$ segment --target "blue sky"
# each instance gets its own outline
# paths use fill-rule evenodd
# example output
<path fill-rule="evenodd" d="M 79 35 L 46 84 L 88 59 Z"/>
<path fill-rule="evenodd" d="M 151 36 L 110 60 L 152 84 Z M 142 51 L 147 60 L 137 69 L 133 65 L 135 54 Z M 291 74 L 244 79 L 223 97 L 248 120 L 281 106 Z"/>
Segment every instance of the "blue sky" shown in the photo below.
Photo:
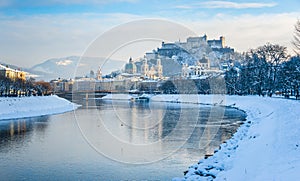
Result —
<path fill-rule="evenodd" d="M 262 1 L 253 0 L 243 1 L 239 0 L 231 1 L 209 1 L 211 0 L 203 1 L 199 1 L 184 0 L 180 1 L 176 0 L 172 1 L 152 0 L 153 1 L 133 0 L 110 0 L 106 1 L 86 0 L 87 1 L 79 0 L 62 1 L 52 0 L 45 0 L 41 1 L 31 0 L 3 0 L 0 4 L 1 12 L 7 15 L 33 15 L 42 14 L 79 13 L 130 13 L 138 15 L 155 15 L 161 12 L 169 12 L 171 14 L 179 10 L 188 10 L 189 12 L 204 11 L 209 15 L 213 15 L 219 12 L 222 12 L 226 14 L 231 14 L 235 15 L 249 13 L 249 14 L 268 13 L 274 13 L 297 12 L 299 5 L 299 1 L 295 0 L 281 1 L 268 0 Z"/>
<path fill-rule="evenodd" d="M 268 42 L 281 44 L 287 47 L 292 54 L 292 48 L 291 43 L 293 31 L 293 26 L 300 17 L 300 2 L 297 0 L 288 0 L 284 1 L 274 0 L 248 0 L 244 1 L 240 0 L 222 0 L 216 1 L 208 0 L 204 1 L 182 0 L 165 1 L 159 0 L 148 1 L 140 0 L 72 0 L 67 1 L 51 0 L 45 0 L 41 1 L 33 0 L 0 0 L 0 61 L 19 65 L 29 67 L 50 58 L 72 55 L 81 55 L 90 43 L 98 36 L 102 33 L 109 30 L 113 27 L 134 20 L 149 18 L 164 19 L 179 23 L 191 29 L 199 35 L 207 34 L 210 38 L 215 39 L 222 35 L 226 37 L 227 45 L 232 47 L 239 51 L 246 51 L 250 48 L 255 48 Z"/>

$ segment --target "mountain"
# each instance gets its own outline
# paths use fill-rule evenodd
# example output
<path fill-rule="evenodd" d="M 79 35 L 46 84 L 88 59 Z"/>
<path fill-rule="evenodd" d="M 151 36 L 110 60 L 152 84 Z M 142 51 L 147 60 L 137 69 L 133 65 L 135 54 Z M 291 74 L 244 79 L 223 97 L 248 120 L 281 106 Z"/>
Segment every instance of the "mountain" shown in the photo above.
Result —
<path fill-rule="evenodd" d="M 113 71 L 121 69 L 126 62 L 118 60 L 108 60 L 104 58 L 90 57 L 68 56 L 70 57 L 56 58 L 47 60 L 42 63 L 36 65 L 29 69 L 29 71 L 39 76 L 38 79 L 49 81 L 50 80 L 59 78 L 68 79 L 76 77 L 80 77 L 88 75 L 91 70 L 92 70 L 96 73 L 100 66 L 103 74 L 103 75 L 108 74 Z"/>
<path fill-rule="evenodd" d="M 10 68 L 23 70 L 33 75 L 38 75 L 33 77 L 37 80 L 41 80 L 48 81 L 59 78 L 64 79 L 68 79 L 78 77 L 83 77 L 89 74 L 92 69 L 94 73 L 96 73 L 100 65 L 103 75 L 111 74 L 111 72 L 123 69 L 123 66 L 128 62 L 117 60 L 108 60 L 104 58 L 72 56 L 60 58 L 55 58 L 47 60 L 30 68 L 24 68 L 13 65 L 9 65 L 2 62 L 3 65 L 8 65 Z M 168 59 L 162 58 L 163 71 L 165 76 L 177 75 L 181 70 L 181 65 L 172 59 Z M 156 60 L 149 60 L 150 66 L 156 65 Z M 136 63 L 140 70 L 141 62 L 136 62 Z"/>

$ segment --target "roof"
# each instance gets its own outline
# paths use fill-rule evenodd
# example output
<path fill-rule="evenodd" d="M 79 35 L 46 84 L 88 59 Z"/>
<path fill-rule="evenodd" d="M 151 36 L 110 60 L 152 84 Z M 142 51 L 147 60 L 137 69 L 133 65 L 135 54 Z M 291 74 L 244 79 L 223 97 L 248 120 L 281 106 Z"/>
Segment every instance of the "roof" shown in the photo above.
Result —
<path fill-rule="evenodd" d="M 198 61 L 201 63 L 208 63 L 208 59 L 204 57 Z"/>
<path fill-rule="evenodd" d="M 23 71 L 22 71 L 15 69 L 10 68 L 1 64 L 0 65 L 0 70 L 5 70 L 17 72 L 25 72 Z"/>

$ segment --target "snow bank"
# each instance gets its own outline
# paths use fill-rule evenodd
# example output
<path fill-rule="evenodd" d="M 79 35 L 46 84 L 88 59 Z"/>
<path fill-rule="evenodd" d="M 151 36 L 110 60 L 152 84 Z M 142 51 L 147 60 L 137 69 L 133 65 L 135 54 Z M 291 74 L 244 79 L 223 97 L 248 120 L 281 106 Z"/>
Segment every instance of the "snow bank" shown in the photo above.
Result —
<path fill-rule="evenodd" d="M 298 180 L 300 169 L 300 102 L 295 100 L 254 96 L 201 95 L 156 95 L 151 97 L 151 101 L 190 103 L 196 103 L 218 105 L 225 105 L 239 108 L 247 112 L 247 120 L 238 130 L 231 139 L 221 145 L 219 150 L 215 150 L 215 154 L 207 159 L 203 159 L 188 168 L 184 178 L 174 178 L 173 181 L 191 180 L 235 180 Z M 127 95 L 118 95 L 118 96 L 109 97 L 109 99 L 128 99 Z"/>
<path fill-rule="evenodd" d="M 297 180 L 300 170 L 300 103 L 299 101 L 277 98 L 273 98 L 253 96 L 235 96 L 199 95 L 160 95 L 152 97 L 152 101 L 169 101 L 212 104 L 219 104 L 235 106 L 247 112 L 247 122 L 241 126 L 231 139 L 221 145 L 220 150 L 216 150 L 214 155 L 206 159 L 202 159 L 196 164 L 189 167 L 184 178 L 175 178 L 172 180 L 210 180 L 214 179 L 219 180 Z"/>
<path fill-rule="evenodd" d="M 130 100 L 133 96 L 129 94 L 107 94 L 106 96 L 102 97 L 102 100 Z"/>
<path fill-rule="evenodd" d="M 57 114 L 74 110 L 79 106 L 77 105 L 57 96 L 33 96 L 31 97 L 0 97 L 0 120 L 5 119 L 11 119 L 29 117 L 40 116 L 44 115 Z"/>

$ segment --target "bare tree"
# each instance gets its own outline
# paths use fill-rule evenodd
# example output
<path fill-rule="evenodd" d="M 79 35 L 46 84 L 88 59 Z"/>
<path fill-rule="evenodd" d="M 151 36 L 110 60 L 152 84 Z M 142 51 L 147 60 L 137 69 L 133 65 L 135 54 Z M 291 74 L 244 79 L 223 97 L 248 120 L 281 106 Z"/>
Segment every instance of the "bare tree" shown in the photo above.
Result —
<path fill-rule="evenodd" d="M 297 22 L 294 27 L 295 27 L 294 36 L 294 38 L 293 42 L 292 42 L 295 48 L 294 52 L 295 51 L 299 56 L 300 52 L 300 21 L 298 18 Z"/>
<path fill-rule="evenodd" d="M 274 91 L 278 90 L 278 84 L 279 78 L 278 71 L 280 70 L 281 64 L 287 60 L 288 58 L 287 52 L 287 48 L 279 45 L 267 43 L 263 46 L 258 47 L 257 49 L 253 49 L 246 53 L 244 65 L 241 70 L 240 77 L 240 83 L 239 87 L 241 87 L 241 92 L 243 93 L 263 95 L 267 93 L 271 96 Z"/>

